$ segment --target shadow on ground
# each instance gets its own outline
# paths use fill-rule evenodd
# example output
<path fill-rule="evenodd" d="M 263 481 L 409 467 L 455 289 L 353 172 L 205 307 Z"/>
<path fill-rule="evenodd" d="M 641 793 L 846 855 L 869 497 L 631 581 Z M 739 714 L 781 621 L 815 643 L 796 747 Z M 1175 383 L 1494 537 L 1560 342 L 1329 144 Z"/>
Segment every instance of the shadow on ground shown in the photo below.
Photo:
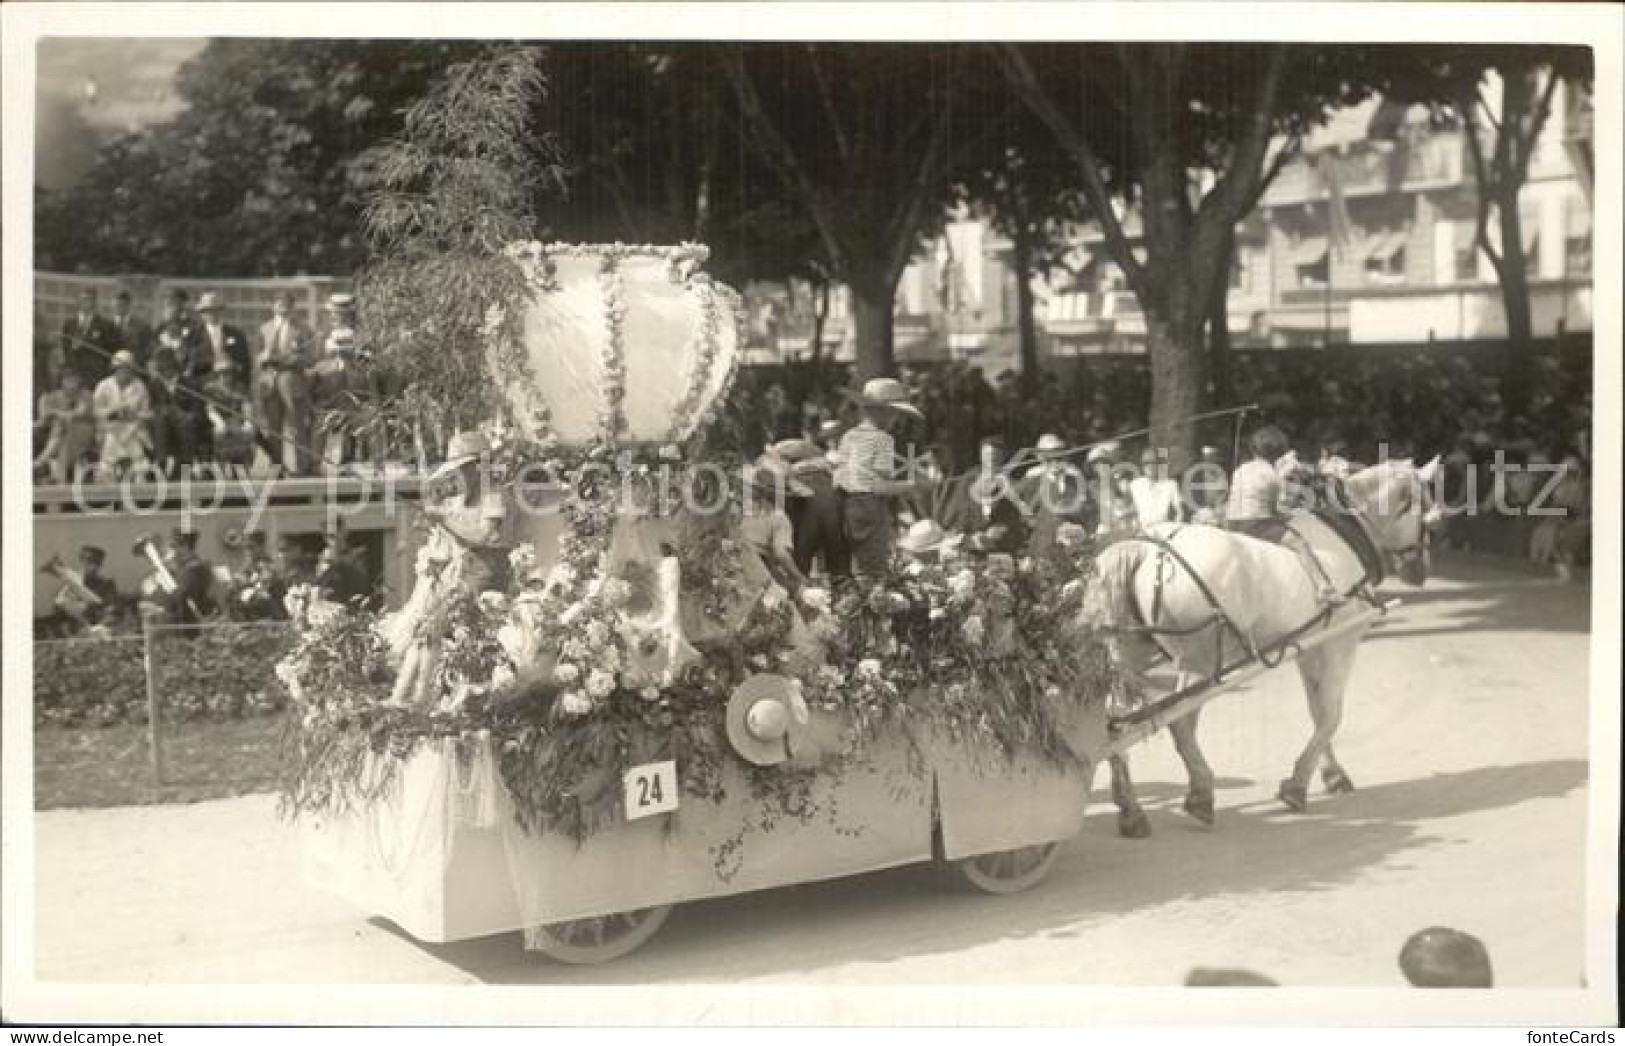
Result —
<path fill-rule="evenodd" d="M 615 964 L 589 968 L 564 966 L 523 952 L 517 933 L 422 948 L 482 981 L 498 984 L 720 982 L 950 953 L 1002 940 L 1070 938 L 1115 918 L 1169 902 L 1231 896 L 1335 890 L 1397 854 L 1439 844 L 1426 822 L 1566 795 L 1586 782 L 1587 766 L 1579 759 L 1487 767 L 1380 785 L 1334 800 L 1319 799 L 1309 816 L 1291 816 L 1272 803 L 1221 811 L 1218 829 L 1204 831 L 1172 811 L 1152 810 L 1156 836 L 1152 842 L 1117 839 L 1108 806 L 1101 803 L 1044 884 L 1024 895 L 996 897 L 947 891 L 945 869 L 919 866 L 684 905 L 648 946 Z M 868 923 L 883 912 L 889 933 L 879 940 Z M 1155 853 L 1154 875 L 1146 861 Z"/>

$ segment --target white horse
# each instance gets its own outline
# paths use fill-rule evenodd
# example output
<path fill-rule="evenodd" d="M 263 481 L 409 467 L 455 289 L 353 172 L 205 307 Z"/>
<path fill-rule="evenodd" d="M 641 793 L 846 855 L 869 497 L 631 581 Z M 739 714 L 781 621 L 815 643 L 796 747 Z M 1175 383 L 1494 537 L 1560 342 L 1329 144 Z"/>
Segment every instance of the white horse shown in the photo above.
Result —
<path fill-rule="evenodd" d="M 1205 525 L 1161 524 L 1106 548 L 1098 557 L 1098 581 L 1086 598 L 1079 623 L 1109 632 L 1118 662 L 1131 677 L 1142 676 L 1158 649 L 1171 659 L 1181 681 L 1210 678 L 1259 651 L 1266 652 L 1314 621 L 1336 622 L 1370 610 L 1364 598 L 1389 569 L 1410 585 L 1422 585 L 1429 567 L 1429 529 L 1439 518 L 1429 493 L 1439 464 L 1437 458 L 1418 470 L 1408 461 L 1388 462 L 1362 470 L 1343 482 L 1338 526 L 1306 510 L 1292 515 L 1284 545 Z M 1333 754 L 1332 741 L 1342 719 L 1344 691 L 1368 621 L 1301 653 L 1296 660 L 1315 727 L 1289 778 L 1281 782 L 1277 795 L 1293 811 L 1304 812 L 1312 773 L 1320 765 L 1326 788 L 1333 793 L 1352 791 L 1354 785 Z M 1209 825 L 1214 819 L 1214 776 L 1196 741 L 1197 711 L 1168 725 L 1189 780 L 1184 810 Z M 1149 834 L 1149 823 L 1136 798 L 1126 762 L 1120 755 L 1111 757 L 1113 798 L 1119 810 L 1119 831 L 1133 838 Z M 1325 595 L 1333 590 L 1343 601 L 1327 603 Z"/>

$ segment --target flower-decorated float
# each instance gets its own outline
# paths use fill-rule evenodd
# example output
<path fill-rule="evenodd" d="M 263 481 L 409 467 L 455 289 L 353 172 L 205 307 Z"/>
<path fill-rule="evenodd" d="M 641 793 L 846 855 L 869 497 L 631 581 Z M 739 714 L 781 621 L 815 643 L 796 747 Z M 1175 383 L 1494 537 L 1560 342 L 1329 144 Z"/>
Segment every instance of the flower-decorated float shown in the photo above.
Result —
<path fill-rule="evenodd" d="M 742 470 L 707 442 L 741 354 L 739 298 L 700 271 L 705 249 L 523 245 L 509 251 L 530 286 L 513 334 L 525 379 L 502 381 L 503 419 L 455 437 L 422 502 L 429 529 L 409 599 L 387 616 L 324 603 L 310 590 L 289 597 L 304 638 L 278 670 L 294 698 L 287 739 L 285 808 L 301 821 L 308 879 L 434 943 L 522 929 L 528 946 L 569 962 L 605 961 L 652 936 L 674 903 L 938 859 L 980 888 L 1005 893 L 1037 883 L 1083 818 L 1095 764 L 1107 747 L 1105 697 L 1112 678 L 1103 644 L 1072 625 L 1089 564 L 1080 542 L 1061 540 L 1043 563 L 963 553 L 943 535 L 912 533 L 896 575 L 881 582 L 789 591 L 743 537 L 743 516 L 757 505 Z M 500 346 L 470 366 L 498 372 Z"/>

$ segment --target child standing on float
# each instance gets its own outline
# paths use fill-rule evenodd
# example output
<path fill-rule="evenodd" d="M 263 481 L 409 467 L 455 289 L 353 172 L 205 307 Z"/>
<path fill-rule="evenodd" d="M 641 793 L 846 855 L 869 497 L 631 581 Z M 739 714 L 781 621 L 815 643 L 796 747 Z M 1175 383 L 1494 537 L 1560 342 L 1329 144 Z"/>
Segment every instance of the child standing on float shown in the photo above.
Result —
<path fill-rule="evenodd" d="M 836 485 L 842 493 L 842 516 L 854 573 L 861 577 L 876 578 L 886 576 L 891 565 L 895 536 L 890 498 L 914 492 L 915 486 L 911 478 L 896 478 L 897 455 L 892 430 L 904 414 L 923 421 L 923 414 L 909 402 L 906 388 L 899 380 L 879 377 L 866 383 L 859 398 L 861 421 L 841 437 L 837 454 Z"/>

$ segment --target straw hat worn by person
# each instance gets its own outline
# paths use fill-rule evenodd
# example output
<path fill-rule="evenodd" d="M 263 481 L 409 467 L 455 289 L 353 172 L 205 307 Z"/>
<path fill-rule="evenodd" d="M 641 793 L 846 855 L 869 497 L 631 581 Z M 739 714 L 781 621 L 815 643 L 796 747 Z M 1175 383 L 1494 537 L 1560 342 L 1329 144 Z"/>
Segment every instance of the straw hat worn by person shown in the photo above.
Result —
<path fill-rule="evenodd" d="M 129 350 L 119 350 L 112 358 L 112 373 L 97 384 L 92 399 L 94 412 L 101 431 L 101 463 L 116 470 L 144 462 L 148 459 L 152 440 L 148 427 L 151 411 L 151 399 L 146 385 L 135 373 L 136 360 Z"/>
<path fill-rule="evenodd" d="M 856 574 L 872 577 L 884 576 L 890 568 L 895 537 L 890 498 L 912 493 L 916 487 L 910 478 L 897 477 L 897 453 L 892 431 L 902 417 L 924 418 L 920 411 L 909 402 L 907 388 L 895 378 L 875 378 L 864 384 L 859 399 L 861 421 L 840 438 L 836 483 L 843 493 L 843 522 Z"/>

